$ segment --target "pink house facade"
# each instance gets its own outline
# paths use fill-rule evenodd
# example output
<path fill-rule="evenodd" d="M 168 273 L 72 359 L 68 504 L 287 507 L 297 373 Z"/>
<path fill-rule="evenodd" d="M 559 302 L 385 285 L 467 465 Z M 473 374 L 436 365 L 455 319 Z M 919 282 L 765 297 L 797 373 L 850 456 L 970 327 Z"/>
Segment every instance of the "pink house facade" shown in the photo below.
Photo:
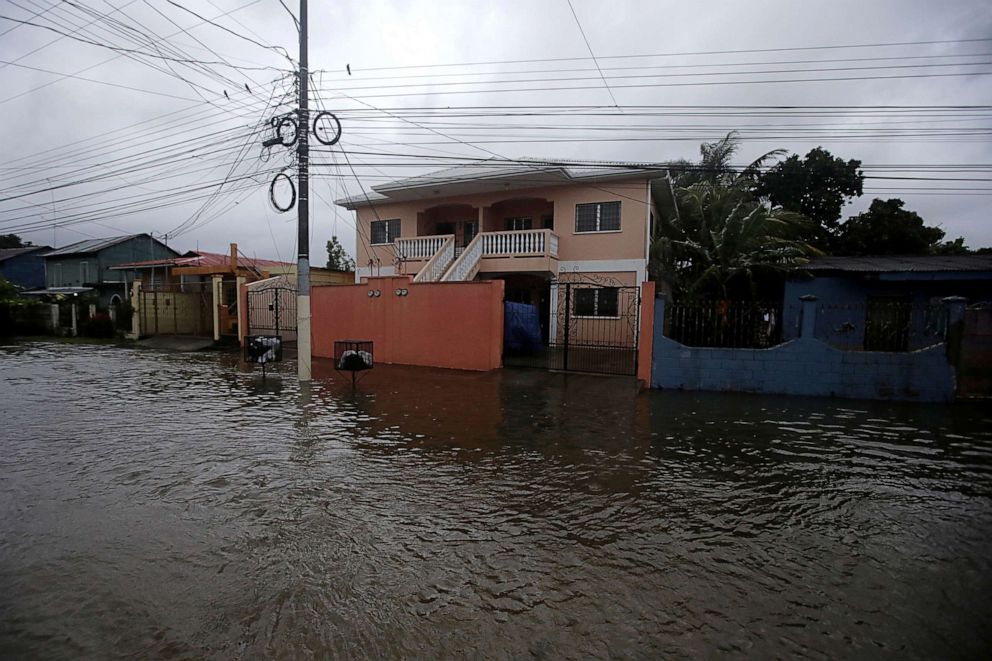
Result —
<path fill-rule="evenodd" d="M 630 163 L 582 164 L 509 163 L 501 160 L 490 160 L 375 186 L 369 193 L 340 200 L 336 203 L 356 213 L 357 242 L 356 284 L 378 277 L 407 276 L 416 284 L 500 280 L 504 282 L 504 302 L 528 306 L 540 321 L 530 323 L 531 338 L 551 366 L 576 365 L 580 358 L 592 364 L 611 347 L 622 353 L 623 371 L 634 370 L 640 314 L 640 285 L 646 281 L 652 225 L 657 213 L 656 199 L 670 190 L 667 172 Z M 507 306 L 506 315 L 520 314 L 522 308 Z"/>
<path fill-rule="evenodd" d="M 543 284 L 556 279 L 562 281 L 590 274 L 611 278 L 626 285 L 637 285 L 646 280 L 651 224 L 655 209 L 653 189 L 667 185 L 666 172 L 622 163 L 592 166 L 506 164 L 496 160 L 377 185 L 370 194 L 339 200 L 338 204 L 356 212 L 358 229 L 356 283 L 373 276 L 410 275 L 417 282 L 448 282 L 499 278 L 506 281 L 507 299 L 533 303 Z"/>

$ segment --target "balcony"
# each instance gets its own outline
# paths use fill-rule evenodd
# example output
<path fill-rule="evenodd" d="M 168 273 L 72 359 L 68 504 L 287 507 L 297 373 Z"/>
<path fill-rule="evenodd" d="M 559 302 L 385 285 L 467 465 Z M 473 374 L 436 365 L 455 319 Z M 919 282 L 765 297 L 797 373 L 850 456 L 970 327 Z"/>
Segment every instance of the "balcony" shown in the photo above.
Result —
<path fill-rule="evenodd" d="M 558 249 L 559 237 L 551 229 L 485 232 L 477 234 L 464 248 L 455 248 L 455 235 L 437 235 L 403 238 L 398 238 L 394 245 L 402 273 L 415 276 L 415 281 L 422 282 L 471 280 L 479 272 L 490 273 L 536 272 L 557 273 Z"/>

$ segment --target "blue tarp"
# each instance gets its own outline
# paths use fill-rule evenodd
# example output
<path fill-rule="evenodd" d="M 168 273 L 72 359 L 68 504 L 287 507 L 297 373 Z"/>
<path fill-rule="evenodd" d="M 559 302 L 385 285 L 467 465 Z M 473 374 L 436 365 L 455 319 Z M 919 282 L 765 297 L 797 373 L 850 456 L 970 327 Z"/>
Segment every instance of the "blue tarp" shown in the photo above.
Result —
<path fill-rule="evenodd" d="M 538 352 L 544 348 L 542 343 L 538 307 L 534 305 L 509 302 L 504 302 L 504 347 L 510 351 Z"/>

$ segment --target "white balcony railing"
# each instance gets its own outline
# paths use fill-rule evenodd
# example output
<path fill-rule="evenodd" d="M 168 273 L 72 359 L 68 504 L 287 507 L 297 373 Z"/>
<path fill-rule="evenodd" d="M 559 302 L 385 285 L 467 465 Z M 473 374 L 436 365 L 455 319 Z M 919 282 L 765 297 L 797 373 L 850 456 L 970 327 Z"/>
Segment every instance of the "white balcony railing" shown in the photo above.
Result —
<path fill-rule="evenodd" d="M 548 248 L 553 248 L 549 256 L 557 256 L 557 236 L 550 230 L 523 230 L 515 231 L 485 232 L 480 235 L 484 237 L 483 250 L 483 256 L 542 256 L 548 253 Z"/>
<path fill-rule="evenodd" d="M 544 257 L 558 258 L 559 238 L 551 229 L 534 230 L 483 232 L 479 234 L 462 250 L 456 249 L 454 235 L 442 235 L 402 238 L 395 240 L 396 255 L 403 260 L 428 260 L 415 277 L 415 282 L 457 281 L 471 279 L 478 271 L 482 258 Z"/>
<path fill-rule="evenodd" d="M 415 282 L 435 282 L 440 280 L 449 266 L 455 258 L 454 236 L 449 235 L 443 242 L 440 248 L 431 258 L 419 272 L 413 280 Z"/>
<path fill-rule="evenodd" d="M 459 256 L 451 265 L 441 279 L 443 282 L 465 281 L 473 279 L 478 271 L 483 253 L 484 238 L 486 234 L 479 234 L 468 244 Z"/>
<path fill-rule="evenodd" d="M 410 260 L 427 260 L 433 257 L 441 248 L 447 239 L 453 239 L 453 235 L 435 235 L 431 236 L 426 236 L 402 238 L 397 238 L 394 243 L 397 256 L 401 259 Z"/>

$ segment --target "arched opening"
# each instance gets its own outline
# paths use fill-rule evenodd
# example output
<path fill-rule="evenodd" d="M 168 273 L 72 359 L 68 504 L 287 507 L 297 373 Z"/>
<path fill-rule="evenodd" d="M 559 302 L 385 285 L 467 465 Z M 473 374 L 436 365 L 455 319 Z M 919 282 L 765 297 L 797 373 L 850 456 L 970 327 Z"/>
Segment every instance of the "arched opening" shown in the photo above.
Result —
<path fill-rule="evenodd" d="M 479 231 L 478 222 L 479 215 L 478 208 L 464 204 L 453 204 L 451 205 L 441 205 L 429 208 L 418 214 L 417 231 L 418 236 L 454 235 L 456 248 L 462 248 L 470 243 Z"/>
<path fill-rule="evenodd" d="M 483 231 L 516 231 L 542 229 L 554 229 L 554 202 L 541 198 L 513 198 L 499 201 L 483 210 Z"/>

